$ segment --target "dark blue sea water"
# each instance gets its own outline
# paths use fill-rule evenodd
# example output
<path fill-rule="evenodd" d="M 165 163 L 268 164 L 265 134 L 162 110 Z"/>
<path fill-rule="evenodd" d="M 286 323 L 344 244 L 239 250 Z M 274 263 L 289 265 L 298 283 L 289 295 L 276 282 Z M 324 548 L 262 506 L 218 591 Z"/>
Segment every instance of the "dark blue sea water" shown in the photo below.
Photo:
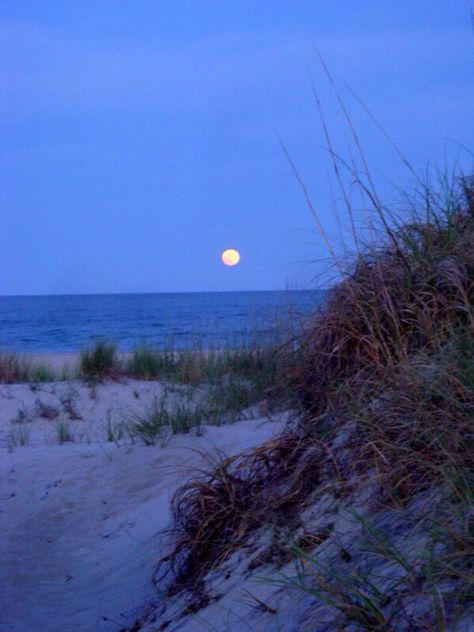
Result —
<path fill-rule="evenodd" d="M 263 342 L 272 340 L 275 328 L 281 329 L 307 315 L 323 302 L 324 291 L 286 291 L 132 294 L 7 297 L 0 297 L 0 349 L 26 353 L 59 352 L 77 351 L 101 336 L 115 341 L 120 350 L 130 350 L 143 343 L 163 348 L 183 349 L 198 345 L 208 348 L 229 348 L 257 340 Z"/>

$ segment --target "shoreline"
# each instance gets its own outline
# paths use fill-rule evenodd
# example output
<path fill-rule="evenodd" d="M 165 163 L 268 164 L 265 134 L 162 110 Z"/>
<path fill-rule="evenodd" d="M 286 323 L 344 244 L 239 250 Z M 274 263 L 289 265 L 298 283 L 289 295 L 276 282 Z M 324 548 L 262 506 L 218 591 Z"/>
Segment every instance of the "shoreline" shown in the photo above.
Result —
<path fill-rule="evenodd" d="M 54 352 L 28 353 L 22 353 L 14 354 L 23 358 L 29 363 L 48 367 L 55 372 L 74 369 L 79 369 L 79 367 L 81 352 Z M 129 359 L 133 354 L 133 352 L 124 352 L 116 351 L 117 360 L 121 361 Z"/>

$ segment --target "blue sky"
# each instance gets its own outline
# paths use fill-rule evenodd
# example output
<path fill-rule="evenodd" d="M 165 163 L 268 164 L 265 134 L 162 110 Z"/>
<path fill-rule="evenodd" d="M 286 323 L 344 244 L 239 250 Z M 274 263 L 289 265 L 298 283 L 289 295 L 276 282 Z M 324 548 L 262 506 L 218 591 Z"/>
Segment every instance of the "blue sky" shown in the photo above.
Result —
<path fill-rule="evenodd" d="M 248 0 L 98 0 L 0 0 L 0 294 L 249 290 L 309 287 L 326 267 L 324 246 L 279 145 L 281 137 L 302 174 L 334 243 L 341 239 L 336 216 L 337 196 L 311 89 L 312 81 L 320 96 L 337 150 L 347 157 L 351 150 L 350 136 L 313 50 L 316 43 L 339 85 L 356 124 L 375 177 L 384 196 L 393 197 L 394 187 L 408 182 L 407 173 L 383 137 L 344 86 L 346 82 L 361 97 L 417 169 L 455 159 L 471 169 L 472 157 L 461 147 L 474 148 L 474 37 L 468 0 L 343 0 L 284 1 Z M 230 270 L 219 263 L 219 252 L 230 245 L 241 250 L 241 263 Z"/>

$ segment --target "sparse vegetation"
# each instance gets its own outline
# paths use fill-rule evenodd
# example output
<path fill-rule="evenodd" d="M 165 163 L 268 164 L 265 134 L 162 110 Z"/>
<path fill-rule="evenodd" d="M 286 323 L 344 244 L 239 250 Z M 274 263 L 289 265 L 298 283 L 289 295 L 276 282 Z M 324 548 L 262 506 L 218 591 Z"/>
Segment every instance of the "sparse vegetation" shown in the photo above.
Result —
<path fill-rule="evenodd" d="M 283 383 L 279 384 L 279 388 L 275 388 L 275 379 L 281 373 L 283 357 L 280 350 L 281 344 L 276 340 L 273 345 L 265 346 L 255 345 L 238 349 L 220 350 L 204 350 L 200 348 L 180 351 L 170 350 L 157 350 L 143 346 L 135 350 L 126 365 L 126 371 L 130 376 L 150 380 L 164 380 L 175 383 L 196 386 L 205 383 L 214 383 L 222 377 L 237 378 L 252 383 L 260 398 L 267 395 L 281 398 L 281 391 L 284 387 Z"/>
<path fill-rule="evenodd" d="M 107 416 L 107 420 L 105 425 L 106 435 L 107 441 L 116 443 L 120 442 L 123 438 L 125 434 L 126 428 L 126 424 L 123 422 L 113 422 L 111 414 L 109 409 Z"/>
<path fill-rule="evenodd" d="M 134 415 L 127 423 L 132 434 L 140 436 L 147 445 L 153 445 L 158 437 L 169 431 L 173 433 L 187 432 L 194 427 L 199 428 L 204 423 L 218 425 L 261 415 L 261 411 L 251 407 L 265 400 L 266 414 L 282 405 L 282 399 L 276 397 L 275 387 L 278 373 L 282 377 L 281 368 L 275 359 L 276 352 L 272 350 L 251 352 L 233 351 L 220 353 L 184 352 L 185 360 L 178 360 L 178 353 L 173 360 L 170 354 L 147 351 L 145 355 L 142 348 L 137 354 L 141 359 L 152 357 L 148 354 L 153 352 L 155 359 L 153 363 L 147 361 L 147 367 L 160 365 L 162 374 L 171 377 L 172 381 L 165 389 L 163 397 L 153 405 L 150 410 Z M 192 373 L 197 379 L 190 384 L 188 378 Z M 237 362 L 233 364 L 232 359 L 235 355 Z"/>
<path fill-rule="evenodd" d="M 55 407 L 50 405 L 43 402 L 38 398 L 35 403 L 35 410 L 34 415 L 40 417 L 44 419 L 51 420 L 57 418 L 61 412 Z"/>
<path fill-rule="evenodd" d="M 28 426 L 24 423 L 20 423 L 10 431 L 7 436 L 7 446 L 10 451 L 15 447 L 28 445 L 30 440 L 30 430 Z"/>
<path fill-rule="evenodd" d="M 25 424 L 33 421 L 35 415 L 35 411 L 28 408 L 23 404 L 17 411 L 16 415 L 11 421 L 12 424 Z"/>
<path fill-rule="evenodd" d="M 160 351 L 145 347 L 135 350 L 126 367 L 127 374 L 150 380 L 163 380 L 168 383 L 164 397 L 149 410 L 128 421 L 129 428 L 151 446 L 164 431 L 185 432 L 204 423 L 216 424 L 231 423 L 247 416 L 251 417 L 261 413 L 249 408 L 264 400 L 267 413 L 282 407 L 285 399 L 282 395 L 285 376 L 283 370 L 285 356 L 279 347 L 256 347 L 223 351 L 205 351 L 201 349 L 182 351 Z M 169 401 L 166 395 L 173 391 L 174 395 Z"/>
<path fill-rule="evenodd" d="M 210 422 L 219 425 L 226 422 L 233 422 L 243 418 L 246 413 L 248 408 L 264 399 L 267 394 L 265 389 L 260 390 L 253 382 L 240 378 L 236 378 L 231 374 L 216 380 L 215 380 L 205 400 L 205 405 L 206 415 Z"/>
<path fill-rule="evenodd" d="M 193 428 L 199 428 L 205 417 L 204 409 L 199 405 L 191 401 L 188 402 L 180 400 L 169 403 L 165 395 L 159 400 L 155 401 L 152 407 L 146 411 L 128 418 L 127 423 L 128 431 L 132 437 L 137 436 L 147 445 L 154 445 L 159 437 L 162 441 L 168 434 L 186 433 Z"/>
<path fill-rule="evenodd" d="M 45 364 L 37 363 L 33 363 L 30 367 L 30 382 L 41 383 L 52 382 L 57 379 L 55 372 L 49 367 Z M 61 377 L 64 379 L 64 376 Z"/>
<path fill-rule="evenodd" d="M 33 362 L 25 357 L 8 352 L 2 352 L 0 355 L 0 383 L 32 382 L 36 383 L 53 381 L 55 377 L 54 373 L 50 368 L 43 364 Z"/>
<path fill-rule="evenodd" d="M 161 353 L 147 346 L 141 346 L 133 351 L 133 353 L 126 366 L 126 369 L 129 374 L 140 379 L 151 380 L 159 379 L 168 356 L 164 353 Z"/>
<path fill-rule="evenodd" d="M 70 385 L 67 391 L 63 393 L 60 397 L 60 401 L 62 405 L 64 413 L 68 415 L 70 420 L 81 420 L 82 416 L 77 412 L 75 405 L 75 399 L 77 395 L 77 390 L 74 386 Z"/>
<path fill-rule="evenodd" d="M 73 436 L 70 427 L 69 423 L 62 419 L 56 423 L 56 434 L 59 445 L 60 444 L 73 441 Z"/>
<path fill-rule="evenodd" d="M 161 401 L 154 404 L 151 409 L 141 414 L 134 415 L 133 417 L 128 419 L 127 427 L 131 436 L 139 436 L 142 441 L 147 445 L 155 445 L 157 437 L 161 436 L 164 431 L 169 425 L 169 419 L 165 404 Z"/>

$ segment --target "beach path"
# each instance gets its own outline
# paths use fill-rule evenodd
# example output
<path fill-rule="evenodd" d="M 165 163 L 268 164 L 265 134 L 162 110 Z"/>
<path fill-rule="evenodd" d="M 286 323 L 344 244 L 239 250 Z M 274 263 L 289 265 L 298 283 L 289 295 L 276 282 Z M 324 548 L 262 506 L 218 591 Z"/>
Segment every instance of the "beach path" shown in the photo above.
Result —
<path fill-rule="evenodd" d="M 139 445 L 119 446 L 106 442 L 28 445 L 15 447 L 11 452 L 1 447 L 0 472 L 0 572 L 2 586 L 0 598 L 0 632 L 84 632 L 114 630 L 131 623 L 145 605 L 159 599 L 150 579 L 154 566 L 169 545 L 163 530 L 170 526 L 169 500 L 177 485 L 205 461 L 200 451 L 218 449 L 230 454 L 235 453 L 262 442 L 275 433 L 275 425 L 261 418 L 220 427 L 206 426 L 202 437 L 192 434 L 174 436 L 165 447 Z"/>

